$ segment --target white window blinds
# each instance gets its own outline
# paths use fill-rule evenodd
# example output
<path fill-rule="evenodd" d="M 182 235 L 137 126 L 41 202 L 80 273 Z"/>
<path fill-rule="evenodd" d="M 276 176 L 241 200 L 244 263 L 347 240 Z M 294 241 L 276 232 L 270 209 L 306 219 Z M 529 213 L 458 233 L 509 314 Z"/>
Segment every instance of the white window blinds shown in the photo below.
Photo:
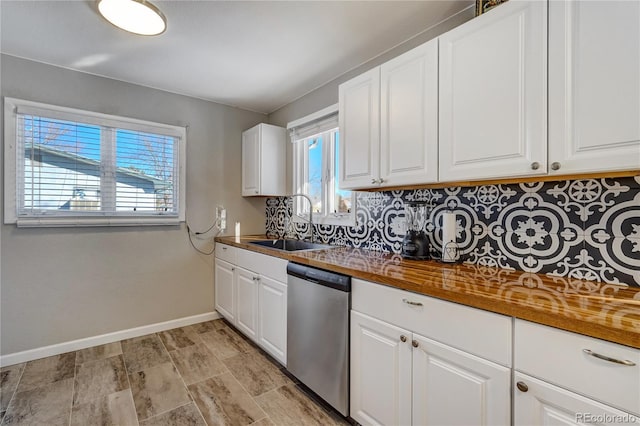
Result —
<path fill-rule="evenodd" d="M 306 139 L 331 130 L 335 129 L 339 127 L 337 104 L 295 121 L 288 124 L 287 127 L 289 129 L 291 142 L 293 143 L 302 139 Z"/>
<path fill-rule="evenodd" d="M 164 223 L 176 223 L 183 215 L 181 188 L 183 169 L 180 157 L 184 142 L 184 129 L 175 127 L 56 107 L 40 107 L 30 103 L 14 107 L 15 143 L 15 195 L 14 214 L 19 226 L 55 225 L 70 226 L 63 218 L 114 218 L 113 224 L 161 224 L 156 218 L 163 218 Z M 112 224 L 104 221 L 94 221 L 90 224 Z M 75 220 L 73 224 L 83 224 Z"/>

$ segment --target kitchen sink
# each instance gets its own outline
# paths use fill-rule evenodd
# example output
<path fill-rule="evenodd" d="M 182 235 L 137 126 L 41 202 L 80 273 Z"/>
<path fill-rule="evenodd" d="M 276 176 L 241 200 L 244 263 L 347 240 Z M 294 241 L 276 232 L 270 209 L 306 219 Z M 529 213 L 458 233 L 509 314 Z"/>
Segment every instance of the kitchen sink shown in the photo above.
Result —
<path fill-rule="evenodd" d="M 249 244 L 252 244 L 274 249 L 288 251 L 299 251 L 318 250 L 336 247 L 331 245 L 314 243 L 305 241 L 290 239 L 277 239 L 275 240 L 267 240 L 249 241 Z"/>

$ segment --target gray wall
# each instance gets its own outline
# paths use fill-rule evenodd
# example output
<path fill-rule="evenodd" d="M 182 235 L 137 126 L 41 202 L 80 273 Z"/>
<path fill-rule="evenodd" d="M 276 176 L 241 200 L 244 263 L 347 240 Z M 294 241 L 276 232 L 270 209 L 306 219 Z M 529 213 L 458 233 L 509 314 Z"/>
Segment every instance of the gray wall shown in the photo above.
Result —
<path fill-rule="evenodd" d="M 342 83 L 377 66 L 454 28 L 471 19 L 475 16 L 475 4 L 457 14 L 438 24 L 426 30 L 412 39 L 398 46 L 346 73 L 291 103 L 269 114 L 269 123 L 285 127 L 287 123 L 315 112 L 338 102 L 338 86 Z M 292 165 L 292 149 L 289 143 L 287 149 L 287 164 Z M 292 185 L 291 167 L 287 167 L 287 179 L 288 185 Z"/>
<path fill-rule="evenodd" d="M 213 311 L 213 257 L 198 254 L 189 244 L 185 227 L 57 228 L 19 229 L 12 225 L 1 225 L 1 306 L 0 353 L 7 354 L 67 341 Z M 264 115 L 109 79 L 2 55 L 0 80 L 1 95 L 188 127 L 187 140 L 187 218 L 193 229 L 202 230 L 211 225 L 217 204 L 228 208 L 228 234 L 232 234 L 234 221 L 241 221 L 243 233 L 264 233 L 264 199 L 245 199 L 241 198 L 241 131 L 267 119 Z M 202 249 L 211 248 L 207 242 L 200 242 Z"/>

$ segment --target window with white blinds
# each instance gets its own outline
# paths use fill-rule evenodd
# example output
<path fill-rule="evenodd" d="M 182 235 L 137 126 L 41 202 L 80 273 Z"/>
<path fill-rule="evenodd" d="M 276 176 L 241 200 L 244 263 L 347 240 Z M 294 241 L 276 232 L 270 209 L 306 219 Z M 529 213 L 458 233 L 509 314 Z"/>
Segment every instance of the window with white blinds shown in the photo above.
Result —
<path fill-rule="evenodd" d="M 337 104 L 302 118 L 288 124 L 291 141 L 294 145 L 293 166 L 293 176 L 294 192 L 307 195 L 311 201 L 311 205 L 305 200 L 299 197 L 293 200 L 294 222 L 311 214 L 315 223 L 330 225 L 352 226 L 355 222 L 354 195 L 352 191 L 339 189 L 339 149 L 340 139 Z"/>
<path fill-rule="evenodd" d="M 157 224 L 175 224 L 184 219 L 184 172 L 185 132 L 184 128 L 12 99 L 5 97 L 5 162 L 5 223 L 16 223 L 20 226 L 65 226 Z"/>

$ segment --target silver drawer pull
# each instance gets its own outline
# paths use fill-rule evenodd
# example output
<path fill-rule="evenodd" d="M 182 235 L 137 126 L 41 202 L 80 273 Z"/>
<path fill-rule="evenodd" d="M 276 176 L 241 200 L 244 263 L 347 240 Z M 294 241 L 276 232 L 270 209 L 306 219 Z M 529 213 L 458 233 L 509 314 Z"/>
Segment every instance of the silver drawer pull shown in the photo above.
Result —
<path fill-rule="evenodd" d="M 405 299 L 402 299 L 403 302 L 410 305 L 417 306 L 423 306 L 423 303 L 419 302 L 416 302 Z"/>
<path fill-rule="evenodd" d="M 633 366 L 637 365 L 633 362 L 628 360 L 620 360 L 596 353 L 589 349 L 583 349 L 583 352 L 589 355 L 602 360 L 608 361 L 613 363 L 620 364 L 627 366 Z"/>

